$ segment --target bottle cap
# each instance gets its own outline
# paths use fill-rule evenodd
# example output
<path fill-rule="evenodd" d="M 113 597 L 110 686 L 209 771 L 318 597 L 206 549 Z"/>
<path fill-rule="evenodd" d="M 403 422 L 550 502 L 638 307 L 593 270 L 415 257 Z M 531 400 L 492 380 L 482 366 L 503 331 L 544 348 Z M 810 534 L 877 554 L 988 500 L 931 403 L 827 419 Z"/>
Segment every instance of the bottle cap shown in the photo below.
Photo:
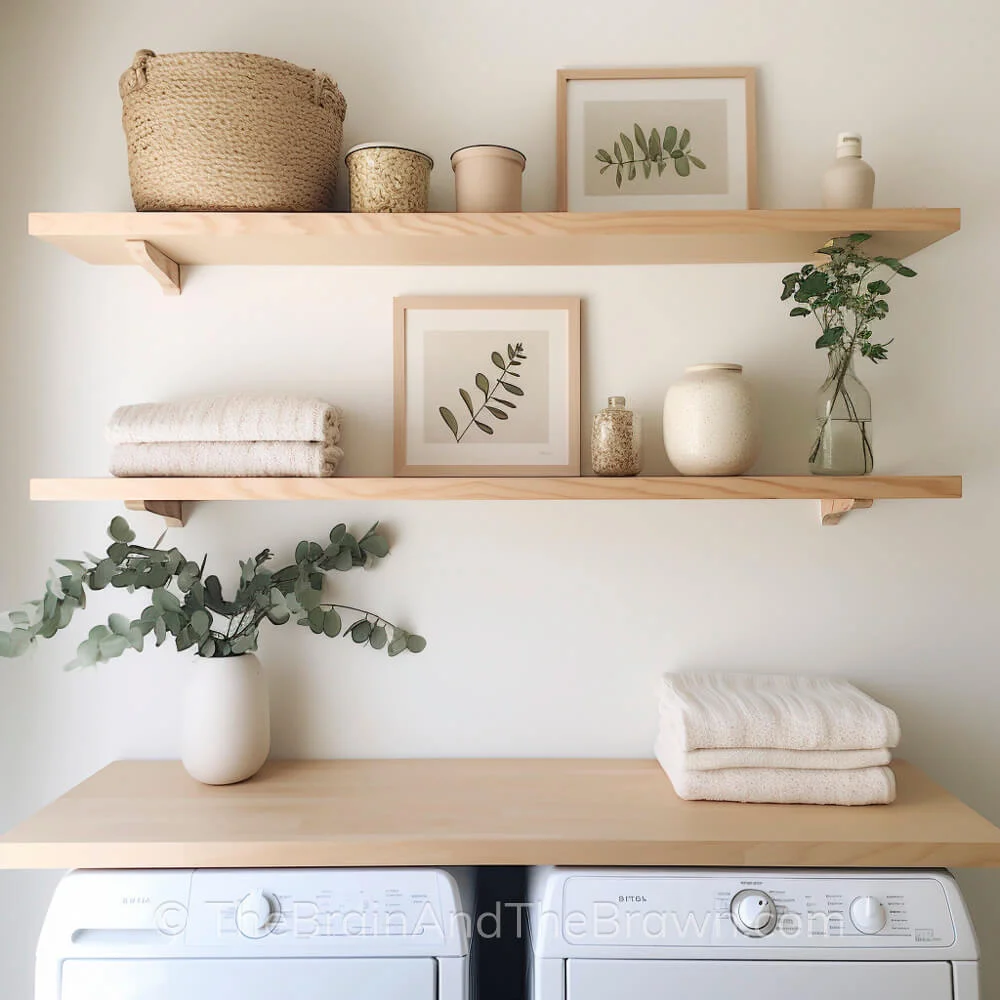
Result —
<path fill-rule="evenodd" d="M 855 156 L 860 157 L 862 154 L 862 138 L 860 134 L 847 132 L 838 134 L 837 145 L 837 153 L 838 157 L 849 156 Z"/>
<path fill-rule="evenodd" d="M 626 398 L 623 396 L 611 396 L 607 398 L 609 407 L 624 407 L 626 404 Z"/>

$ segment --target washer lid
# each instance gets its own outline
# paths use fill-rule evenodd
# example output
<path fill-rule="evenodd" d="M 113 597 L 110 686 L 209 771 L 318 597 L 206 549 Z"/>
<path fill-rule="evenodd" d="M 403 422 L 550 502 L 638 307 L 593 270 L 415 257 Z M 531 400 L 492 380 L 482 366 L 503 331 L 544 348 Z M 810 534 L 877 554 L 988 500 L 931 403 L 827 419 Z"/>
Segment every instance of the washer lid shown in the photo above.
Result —
<path fill-rule="evenodd" d="M 353 1000 L 435 1000 L 437 996 L 437 963 L 433 958 L 337 959 L 218 959 L 117 959 L 71 960 L 63 964 L 60 1000 L 123 1000 L 137 996 L 145 1000 L 176 1000 L 181 997 L 197 1000 L 232 997 L 241 1000 L 272 1000 L 285 997 L 297 1000 L 327 1000 L 331 997 L 349 997 Z"/>

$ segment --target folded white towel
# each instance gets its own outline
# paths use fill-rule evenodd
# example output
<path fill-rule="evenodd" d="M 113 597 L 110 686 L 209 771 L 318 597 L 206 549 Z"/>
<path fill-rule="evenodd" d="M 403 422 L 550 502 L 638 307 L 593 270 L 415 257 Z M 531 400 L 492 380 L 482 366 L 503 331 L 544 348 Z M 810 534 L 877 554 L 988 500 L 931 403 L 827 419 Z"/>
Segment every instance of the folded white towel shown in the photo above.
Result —
<path fill-rule="evenodd" d="M 672 730 L 661 730 L 658 746 L 674 760 L 676 768 L 691 771 L 711 771 L 738 768 L 777 768 L 801 770 L 844 770 L 887 765 L 891 760 L 891 751 L 887 748 L 856 750 L 794 750 L 763 748 L 734 748 L 683 750 Z"/>
<path fill-rule="evenodd" d="M 199 398 L 173 403 L 150 403 L 119 407 L 112 415 L 106 429 L 107 439 L 113 444 L 170 442 L 281 441 L 339 443 L 342 411 L 321 399 L 241 394 L 232 396 Z"/>
<path fill-rule="evenodd" d="M 677 673 L 663 676 L 660 699 L 661 729 L 671 731 L 682 750 L 718 749 L 723 748 L 809 750 L 869 750 L 897 747 L 899 740 L 899 724 L 895 713 L 842 679 L 799 675 L 775 675 L 728 673 Z"/>
<path fill-rule="evenodd" d="M 154 476 L 159 477 L 329 477 L 334 475 L 344 451 L 332 444 L 308 442 L 266 442 L 195 442 L 119 444 L 112 448 L 110 467 L 112 475 L 118 477 Z"/>
<path fill-rule="evenodd" d="M 894 773 L 889 767 L 879 766 L 848 770 L 819 769 L 811 770 L 780 768 L 741 768 L 707 771 L 692 771 L 676 768 L 670 754 L 662 754 L 657 746 L 657 758 L 667 774 L 677 794 L 681 799 L 762 803 L 791 803 L 833 805 L 869 805 L 890 803 L 895 800 L 896 790 Z"/>

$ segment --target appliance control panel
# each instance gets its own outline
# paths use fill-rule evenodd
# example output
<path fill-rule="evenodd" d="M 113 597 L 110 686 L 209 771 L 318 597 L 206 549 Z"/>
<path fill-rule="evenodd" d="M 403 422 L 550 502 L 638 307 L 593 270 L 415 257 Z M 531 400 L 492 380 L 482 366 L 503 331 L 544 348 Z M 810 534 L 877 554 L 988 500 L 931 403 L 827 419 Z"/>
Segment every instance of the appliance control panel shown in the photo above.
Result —
<path fill-rule="evenodd" d="M 956 942 L 955 922 L 945 889 L 939 880 L 926 874 L 895 877 L 846 873 L 833 876 L 774 873 L 715 873 L 707 871 L 665 875 L 624 873 L 620 876 L 605 872 L 568 877 L 563 885 L 560 919 L 562 940 L 571 945 L 665 947 L 729 946 L 798 948 L 802 947 L 888 949 L 949 947 Z"/>
<path fill-rule="evenodd" d="M 441 873 L 425 870 L 396 871 L 362 870 L 194 870 L 184 939 L 187 945 L 215 945 L 227 940 L 259 941 L 272 938 L 275 946 L 280 939 L 313 940 L 383 938 L 412 940 L 426 946 L 443 944 L 456 920 L 455 908 L 441 892 Z"/>

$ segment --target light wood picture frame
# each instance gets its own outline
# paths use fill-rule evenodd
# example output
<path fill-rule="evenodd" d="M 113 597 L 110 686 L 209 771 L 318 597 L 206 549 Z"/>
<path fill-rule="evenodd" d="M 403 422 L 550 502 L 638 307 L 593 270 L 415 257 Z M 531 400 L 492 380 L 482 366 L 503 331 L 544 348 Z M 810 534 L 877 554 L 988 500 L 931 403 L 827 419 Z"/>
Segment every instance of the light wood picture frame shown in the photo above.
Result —
<path fill-rule="evenodd" d="M 399 476 L 580 476 L 580 379 L 581 299 L 574 297 L 465 297 L 419 296 L 394 298 L 394 475 Z"/>
<path fill-rule="evenodd" d="M 757 172 L 756 73 L 753 67 L 689 67 L 681 68 L 565 69 L 557 71 L 557 207 L 559 211 L 621 211 L 757 209 Z M 679 149 L 685 135 L 687 139 L 684 150 Z M 710 151 L 699 158 L 698 149 Z"/>

